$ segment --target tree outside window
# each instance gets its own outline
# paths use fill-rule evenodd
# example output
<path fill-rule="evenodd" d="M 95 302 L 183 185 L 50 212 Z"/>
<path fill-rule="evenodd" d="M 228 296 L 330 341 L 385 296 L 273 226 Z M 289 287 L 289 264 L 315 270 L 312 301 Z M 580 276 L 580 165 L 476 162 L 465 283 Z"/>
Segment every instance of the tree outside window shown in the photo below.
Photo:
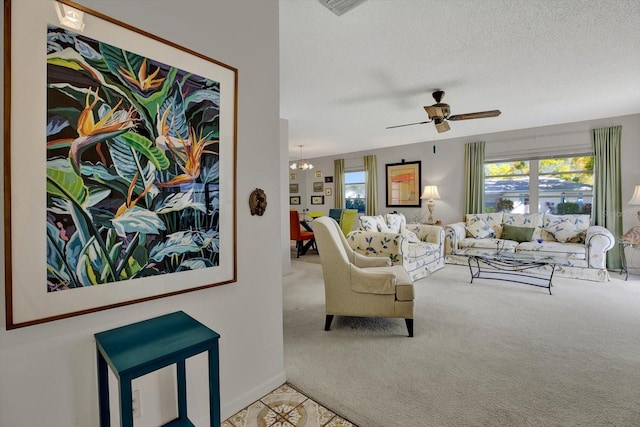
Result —
<path fill-rule="evenodd" d="M 363 214 L 365 211 L 366 191 L 365 173 L 362 169 L 358 171 L 353 171 L 345 172 L 345 192 L 344 196 L 346 209 L 356 209 L 359 213 Z"/>

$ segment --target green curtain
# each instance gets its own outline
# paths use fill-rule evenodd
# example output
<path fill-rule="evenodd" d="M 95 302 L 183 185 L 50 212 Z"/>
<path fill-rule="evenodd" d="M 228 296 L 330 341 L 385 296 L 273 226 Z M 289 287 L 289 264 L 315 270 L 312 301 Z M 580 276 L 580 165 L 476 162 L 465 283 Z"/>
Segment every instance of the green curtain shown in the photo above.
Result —
<path fill-rule="evenodd" d="M 377 215 L 378 198 L 377 197 L 378 193 L 377 184 L 377 161 L 375 155 L 370 155 L 368 156 L 364 156 L 365 182 L 366 188 L 366 198 L 365 215 Z"/>
<path fill-rule="evenodd" d="M 485 150 L 485 141 L 479 141 L 465 144 L 465 162 L 464 166 L 465 186 L 466 191 L 465 198 L 465 205 L 464 214 L 482 213 L 484 209 L 484 172 Z"/>
<path fill-rule="evenodd" d="M 344 191 L 344 159 L 335 159 L 334 162 L 334 207 L 339 209 L 345 208 Z"/>
<path fill-rule="evenodd" d="M 622 221 L 620 213 L 622 212 L 621 187 L 621 171 L 620 158 L 621 126 L 605 128 L 593 129 L 592 136 L 594 151 L 594 179 L 593 214 L 594 224 L 603 226 L 611 232 L 617 240 L 622 235 Z M 607 252 L 607 269 L 621 269 L 621 264 L 619 248 L 616 244 L 613 249 Z"/>

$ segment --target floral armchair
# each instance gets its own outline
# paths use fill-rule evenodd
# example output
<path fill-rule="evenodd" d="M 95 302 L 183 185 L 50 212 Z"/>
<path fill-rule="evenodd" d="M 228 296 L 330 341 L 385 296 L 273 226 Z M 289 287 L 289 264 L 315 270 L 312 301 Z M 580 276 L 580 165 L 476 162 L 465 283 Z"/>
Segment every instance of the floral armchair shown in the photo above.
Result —
<path fill-rule="evenodd" d="M 347 236 L 347 240 L 351 248 L 358 253 L 368 256 L 388 257 L 394 265 L 402 265 L 413 281 L 427 276 L 444 266 L 444 228 L 440 226 L 421 224 L 407 224 L 404 214 L 388 214 L 373 216 L 361 216 L 358 230 L 350 232 Z"/>

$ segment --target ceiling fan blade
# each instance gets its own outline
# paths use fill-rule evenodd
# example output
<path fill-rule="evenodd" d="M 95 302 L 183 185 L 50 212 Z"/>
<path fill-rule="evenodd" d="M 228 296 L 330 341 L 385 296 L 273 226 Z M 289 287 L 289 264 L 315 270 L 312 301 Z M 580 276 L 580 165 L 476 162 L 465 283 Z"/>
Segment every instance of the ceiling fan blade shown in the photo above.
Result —
<path fill-rule="evenodd" d="M 499 116 L 502 112 L 499 110 L 490 110 L 492 111 L 477 112 L 473 113 L 459 114 L 451 116 L 447 119 L 453 121 L 464 120 L 495 117 Z"/>
<path fill-rule="evenodd" d="M 450 127 L 447 121 L 441 121 L 440 123 L 436 122 L 435 124 L 436 130 L 437 128 L 438 133 L 442 133 L 450 130 Z"/>
<path fill-rule="evenodd" d="M 422 108 L 424 108 L 428 115 L 430 119 L 439 118 L 444 118 L 444 112 L 441 107 L 431 106 L 425 106 Z"/>
<path fill-rule="evenodd" d="M 391 126 L 384 128 L 387 129 L 396 128 L 400 127 L 416 125 L 429 123 L 433 122 L 430 120 L 429 121 L 425 121 L 421 122 L 412 123 L 400 125 Z"/>

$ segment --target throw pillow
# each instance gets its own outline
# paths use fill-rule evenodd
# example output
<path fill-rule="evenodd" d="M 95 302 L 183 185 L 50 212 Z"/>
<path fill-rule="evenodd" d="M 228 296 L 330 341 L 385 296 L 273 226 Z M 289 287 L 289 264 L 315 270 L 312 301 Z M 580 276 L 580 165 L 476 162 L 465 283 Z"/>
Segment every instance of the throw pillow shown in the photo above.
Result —
<path fill-rule="evenodd" d="M 629 242 L 633 244 L 640 244 L 640 226 L 635 226 L 622 236 L 622 240 Z"/>
<path fill-rule="evenodd" d="M 494 229 L 490 226 L 482 219 L 478 219 L 465 227 L 465 228 L 474 238 L 479 239 L 490 238 L 495 237 L 495 233 Z"/>
<path fill-rule="evenodd" d="M 386 214 L 385 217 L 386 223 L 391 232 L 400 233 L 406 226 L 406 220 L 404 214 Z"/>
<path fill-rule="evenodd" d="M 383 231 L 382 228 L 388 229 L 384 218 L 381 214 L 376 216 L 360 216 L 360 228 L 365 231 L 372 231 L 374 232 Z"/>
<path fill-rule="evenodd" d="M 408 242 L 411 243 L 420 243 L 421 241 L 417 235 L 417 234 L 410 230 L 406 228 L 401 231 L 401 235 L 407 238 Z"/>
<path fill-rule="evenodd" d="M 502 239 L 515 241 L 520 243 L 521 242 L 527 242 L 532 240 L 533 234 L 536 228 L 532 227 L 520 227 L 508 225 L 503 225 Z"/>
<path fill-rule="evenodd" d="M 502 230 L 503 214 L 502 212 L 493 212 L 495 213 L 477 214 L 466 214 L 466 225 L 470 225 L 474 222 L 478 220 L 483 220 L 487 225 L 491 226 L 494 230 L 494 238 L 500 238 Z M 466 237 L 474 237 L 467 230 Z"/>
<path fill-rule="evenodd" d="M 576 228 L 582 232 L 568 242 L 573 243 L 584 243 L 587 231 L 590 225 L 590 215 L 576 214 L 554 215 L 545 212 L 544 216 L 544 220 L 543 224 L 544 228 L 542 231 L 541 237 L 545 240 L 556 240 L 547 230 L 547 229 L 564 221 L 568 221 L 574 224 Z"/>
<path fill-rule="evenodd" d="M 534 232 L 531 240 L 538 239 L 542 237 L 543 224 L 543 214 L 542 212 L 526 214 L 514 213 L 509 212 L 504 214 L 503 220 L 503 224 L 512 226 L 521 227 L 534 227 Z"/>
<path fill-rule="evenodd" d="M 550 226 L 544 229 L 556 240 L 561 243 L 566 243 L 575 238 L 579 236 L 582 232 L 575 224 L 568 220 L 566 220 L 559 223 Z"/>

